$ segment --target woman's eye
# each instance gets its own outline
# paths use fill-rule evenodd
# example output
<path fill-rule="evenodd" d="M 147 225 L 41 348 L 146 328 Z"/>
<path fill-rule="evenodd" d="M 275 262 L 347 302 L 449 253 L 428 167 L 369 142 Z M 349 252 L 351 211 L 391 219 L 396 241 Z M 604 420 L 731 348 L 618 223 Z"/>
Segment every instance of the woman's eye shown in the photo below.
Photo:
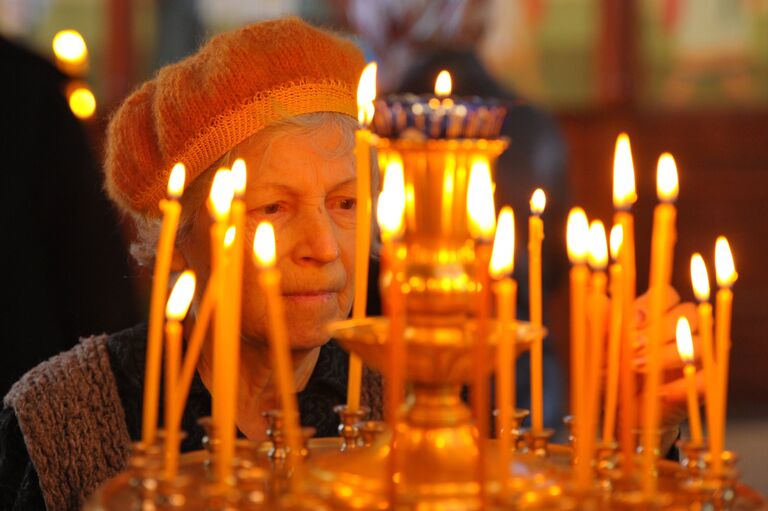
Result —
<path fill-rule="evenodd" d="M 338 204 L 341 209 L 350 210 L 355 208 L 356 204 L 356 199 L 352 198 L 347 198 L 349 199 L 343 199 L 339 200 Z"/>
<path fill-rule="evenodd" d="M 273 203 L 262 207 L 262 213 L 265 214 L 270 215 L 278 213 L 280 209 L 280 205 L 277 203 Z"/>

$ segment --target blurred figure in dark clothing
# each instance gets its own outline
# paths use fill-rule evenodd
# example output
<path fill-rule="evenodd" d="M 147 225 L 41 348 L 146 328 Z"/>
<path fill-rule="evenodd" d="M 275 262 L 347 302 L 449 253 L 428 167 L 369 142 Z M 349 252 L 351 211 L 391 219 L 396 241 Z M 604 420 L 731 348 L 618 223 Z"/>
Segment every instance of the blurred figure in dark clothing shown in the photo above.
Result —
<path fill-rule="evenodd" d="M 83 128 L 70 111 L 64 94 L 67 78 L 46 60 L 0 36 L 0 58 L 4 71 L 0 86 L 2 106 L 0 150 L 3 156 L 2 171 L 7 180 L 2 187 L 0 229 L 4 242 L 0 257 L 5 274 L 0 289 L 2 317 L 2 355 L 0 359 L 0 395 L 5 395 L 12 383 L 33 366 L 53 355 L 72 346 L 80 336 L 118 330 L 135 323 L 139 318 L 134 296 L 129 261 L 115 212 L 102 191 L 102 175 L 92 156 Z"/>
<path fill-rule="evenodd" d="M 552 320 L 546 314 L 553 309 L 547 305 L 556 289 L 563 283 L 567 265 L 565 246 L 565 229 L 567 212 L 570 205 L 565 143 L 553 118 L 512 91 L 504 89 L 490 74 L 475 49 L 486 24 L 486 2 L 482 0 L 383 0 L 375 3 L 362 0 L 352 0 L 347 6 L 348 20 L 364 43 L 372 49 L 379 63 L 379 75 L 391 90 L 420 94 L 433 93 L 436 76 L 444 68 L 451 73 L 454 94 L 458 96 L 476 96 L 499 99 L 506 104 L 508 110 L 501 134 L 511 139 L 509 147 L 498 160 L 496 171 L 496 208 L 511 204 L 516 214 L 516 227 L 519 234 L 516 246 L 515 275 L 519 283 L 518 317 L 525 319 L 529 317 L 528 294 L 527 219 L 530 211 L 529 200 L 534 190 L 541 186 L 547 195 L 547 205 L 543 217 L 545 224 L 545 239 L 543 250 L 544 323 Z M 562 415 L 562 371 L 552 352 L 552 339 L 547 339 L 544 344 L 545 423 L 556 428 Z M 519 405 L 528 409 L 530 402 L 529 363 L 527 353 L 519 360 L 517 383 Z"/>

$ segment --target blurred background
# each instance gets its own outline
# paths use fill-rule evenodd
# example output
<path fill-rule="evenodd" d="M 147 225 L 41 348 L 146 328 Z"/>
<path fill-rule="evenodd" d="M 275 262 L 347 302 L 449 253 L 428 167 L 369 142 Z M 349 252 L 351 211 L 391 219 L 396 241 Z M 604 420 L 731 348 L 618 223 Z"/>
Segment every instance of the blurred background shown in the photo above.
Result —
<path fill-rule="evenodd" d="M 655 163 L 662 151 L 673 152 L 680 172 L 679 231 L 675 265 L 675 284 L 685 300 L 692 299 L 688 268 L 691 253 L 703 252 L 713 274 L 714 239 L 722 233 L 729 238 L 740 277 L 735 287 L 729 402 L 729 446 L 742 454 L 745 481 L 768 493 L 768 309 L 764 295 L 768 287 L 768 39 L 768 0 L 589 0 L 387 1 L 359 0 L 0 0 L 0 35 L 53 62 L 53 36 L 62 29 L 77 29 L 88 45 L 87 67 L 63 68 L 62 91 L 71 98 L 74 79 L 90 90 L 79 124 L 97 167 L 102 158 L 104 131 L 109 114 L 130 91 L 161 67 L 192 52 L 213 34 L 262 19 L 292 14 L 354 36 L 370 57 L 380 60 L 380 94 L 401 90 L 409 69 L 438 44 L 435 37 L 413 38 L 413 33 L 423 29 L 420 19 L 412 19 L 409 3 L 427 13 L 455 9 L 463 19 L 472 18 L 471 31 L 442 34 L 441 45 L 452 35 L 466 48 L 468 44 L 498 85 L 553 118 L 565 147 L 564 212 L 572 205 L 582 205 L 593 218 L 611 219 L 611 169 L 615 137 L 621 130 L 629 133 L 633 145 L 639 200 L 636 206 L 639 290 L 646 290 L 652 214 L 655 198 Z M 148 292 L 146 271 L 132 266 L 121 272 L 121 283 L 131 288 L 131 302 L 94 328 L 113 329 L 143 318 Z M 567 295 L 561 279 L 548 298 L 549 322 L 561 367 L 567 367 Z M 550 242 L 562 247 L 560 217 L 546 217 Z M 12 382 L 23 372 L 21 365 L 6 373 Z M 128 255 L 115 255 L 120 264 L 129 264 Z M 123 224 L 123 240 L 131 235 Z M 559 253 L 564 267 L 567 255 Z"/>

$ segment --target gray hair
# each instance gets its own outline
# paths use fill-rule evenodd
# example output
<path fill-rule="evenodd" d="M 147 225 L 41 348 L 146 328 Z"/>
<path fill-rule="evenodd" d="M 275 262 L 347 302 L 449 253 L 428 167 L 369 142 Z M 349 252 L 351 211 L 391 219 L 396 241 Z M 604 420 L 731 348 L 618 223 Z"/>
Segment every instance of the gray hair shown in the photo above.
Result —
<path fill-rule="evenodd" d="M 272 144 L 279 136 L 287 134 L 310 134 L 319 129 L 331 126 L 338 128 L 342 135 L 340 142 L 334 148 L 322 150 L 313 144 L 314 148 L 329 158 L 333 158 L 352 153 L 355 143 L 355 131 L 358 126 L 357 121 L 350 116 L 333 112 L 315 112 L 293 117 L 288 117 L 275 122 L 256 133 L 230 150 L 199 175 L 188 187 L 180 201 L 182 208 L 176 239 L 177 246 L 187 239 L 199 214 L 204 213 L 205 205 L 215 172 L 222 167 L 229 167 L 237 157 L 239 147 L 245 144 L 257 144 L 264 149 L 263 155 L 268 151 Z M 136 232 L 135 238 L 130 247 L 131 254 L 141 266 L 151 267 L 154 263 L 155 253 L 161 226 L 161 219 L 133 215 Z M 377 173 L 373 172 L 372 189 L 377 190 Z M 258 169 L 262 162 L 249 162 L 249 168 Z"/>

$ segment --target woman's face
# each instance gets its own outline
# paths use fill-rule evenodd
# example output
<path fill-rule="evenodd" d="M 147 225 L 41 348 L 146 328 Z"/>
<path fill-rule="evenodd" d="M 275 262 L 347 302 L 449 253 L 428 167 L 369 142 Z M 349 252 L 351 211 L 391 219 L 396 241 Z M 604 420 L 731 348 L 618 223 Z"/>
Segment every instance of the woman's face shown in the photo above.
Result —
<path fill-rule="evenodd" d="M 356 205 L 356 176 L 352 151 L 339 154 L 338 147 L 343 138 L 340 128 L 330 123 L 308 134 L 288 133 L 276 135 L 269 144 L 259 144 L 256 137 L 238 147 L 237 156 L 244 159 L 248 167 L 248 185 L 245 198 L 247 214 L 243 284 L 242 332 L 246 342 L 264 342 L 268 337 L 266 304 L 258 282 L 258 271 L 252 260 L 253 235 L 259 222 L 269 220 L 275 227 L 277 258 L 276 267 L 280 270 L 287 326 L 292 347 L 302 349 L 320 346 L 329 339 L 324 327 L 329 321 L 345 319 L 351 309 L 353 293 Z M 196 223 L 185 254 L 188 263 L 200 275 L 208 276 L 209 260 L 209 230 L 211 221 L 203 211 Z"/>

